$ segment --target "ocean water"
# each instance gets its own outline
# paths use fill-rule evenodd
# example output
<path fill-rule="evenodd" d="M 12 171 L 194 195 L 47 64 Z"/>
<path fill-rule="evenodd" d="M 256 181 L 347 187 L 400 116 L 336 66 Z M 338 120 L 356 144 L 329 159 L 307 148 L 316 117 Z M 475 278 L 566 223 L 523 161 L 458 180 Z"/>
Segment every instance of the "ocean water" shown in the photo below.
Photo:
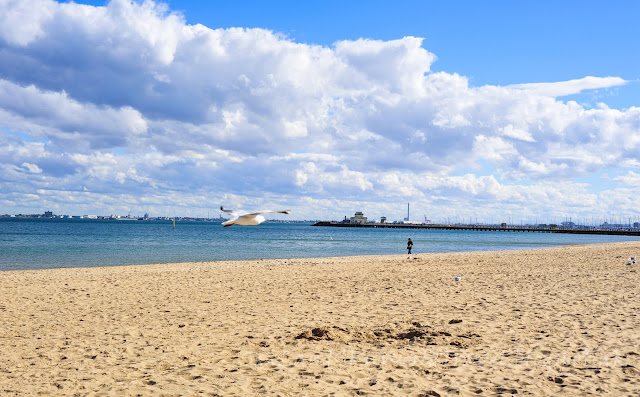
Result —
<path fill-rule="evenodd" d="M 267 223 L 257 226 L 236 226 L 225 228 L 218 222 L 177 222 L 174 230 L 171 221 L 133 221 L 66 219 L 30 219 L 0 218 L 0 271 L 7 270 L 134 265 L 145 264 L 233 260 L 249 260 L 273 258 L 299 258 L 364 255 L 406 255 L 406 240 L 410 237 L 414 243 L 413 253 L 526 249 L 576 244 L 622 241 L 637 241 L 639 237 L 627 236 L 577 235 L 563 234 L 431 230 L 423 229 L 410 230 L 404 229 L 314 227 L 309 224 L 287 223 Z"/>

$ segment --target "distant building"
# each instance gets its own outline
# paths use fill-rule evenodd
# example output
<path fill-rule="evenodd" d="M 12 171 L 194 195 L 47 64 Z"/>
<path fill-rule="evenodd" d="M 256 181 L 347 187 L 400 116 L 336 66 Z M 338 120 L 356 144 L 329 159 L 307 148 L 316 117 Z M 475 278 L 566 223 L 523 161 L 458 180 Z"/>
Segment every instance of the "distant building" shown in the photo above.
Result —
<path fill-rule="evenodd" d="M 350 223 L 361 224 L 366 224 L 367 222 L 367 217 L 364 217 L 362 212 L 359 211 L 355 213 L 354 217 L 351 217 L 350 219 Z"/>
<path fill-rule="evenodd" d="M 600 228 L 605 229 L 611 230 L 620 229 L 624 229 L 629 228 L 630 225 L 628 224 L 611 224 L 605 221 L 604 223 L 600 225 Z"/>
<path fill-rule="evenodd" d="M 387 218 L 384 216 L 383 215 L 380 219 L 380 223 L 386 223 Z"/>
<path fill-rule="evenodd" d="M 52 218 L 53 216 L 53 215 L 52 211 L 45 211 L 44 213 L 44 217 L 47 218 Z"/>

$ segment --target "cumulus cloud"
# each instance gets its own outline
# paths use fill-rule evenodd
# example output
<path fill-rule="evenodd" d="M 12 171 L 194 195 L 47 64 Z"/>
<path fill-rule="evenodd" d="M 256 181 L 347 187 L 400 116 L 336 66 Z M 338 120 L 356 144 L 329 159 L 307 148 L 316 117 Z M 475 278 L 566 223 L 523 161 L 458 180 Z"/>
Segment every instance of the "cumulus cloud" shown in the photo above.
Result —
<path fill-rule="evenodd" d="M 97 106 L 91 103 L 79 103 L 68 96 L 66 92 L 43 91 L 32 85 L 24 87 L 5 80 L 0 80 L 0 110 L 15 120 L 11 123 L 17 127 L 33 124 L 46 127 L 46 133 L 34 133 L 33 135 L 55 142 L 62 146 L 67 145 L 79 146 L 95 149 L 125 145 L 129 136 L 135 136 L 145 133 L 147 129 L 146 123 L 138 111 L 128 106 L 118 109 L 102 106 Z"/>
<path fill-rule="evenodd" d="M 618 77 L 586 77 L 569 81 L 473 87 L 466 76 L 430 69 L 438 57 L 424 48 L 422 38 L 407 37 L 386 41 L 363 39 L 337 42 L 330 47 L 297 43 L 269 29 L 225 29 L 187 24 L 181 15 L 154 1 L 111 0 L 104 8 L 45 0 L 0 0 L 0 179 L 3 185 L 0 200 L 9 207 L 41 211 L 44 205 L 63 212 L 113 213 L 138 206 L 144 212 L 193 214 L 217 206 L 288 205 L 301 218 L 333 219 L 336 207 L 345 215 L 362 209 L 372 216 L 402 217 L 402 202 L 422 203 L 426 212 L 483 216 L 489 220 L 526 207 L 531 214 L 581 212 L 627 204 L 620 194 L 593 193 L 574 179 L 623 164 L 638 169 L 637 154 L 640 149 L 640 109 L 588 108 L 556 98 L 590 90 L 624 85 L 626 81 Z M 617 182 L 634 188 L 637 174 L 632 172 Z"/>
<path fill-rule="evenodd" d="M 52 19 L 53 14 L 56 5 L 51 0 L 47 2 L 26 0 L 1 0 L 0 5 L 4 11 L 0 16 L 0 33 L 3 39 L 10 44 L 21 46 L 25 46 L 35 40 L 45 35 L 41 25 Z"/>
<path fill-rule="evenodd" d="M 637 173 L 632 171 L 628 171 L 625 175 L 619 177 L 613 178 L 616 180 L 621 182 L 626 186 L 634 188 L 640 188 L 640 173 Z"/>
<path fill-rule="evenodd" d="M 528 142 L 535 142 L 535 140 L 528 131 L 523 130 L 517 128 L 510 124 L 501 129 L 502 134 L 507 137 L 516 139 Z"/>

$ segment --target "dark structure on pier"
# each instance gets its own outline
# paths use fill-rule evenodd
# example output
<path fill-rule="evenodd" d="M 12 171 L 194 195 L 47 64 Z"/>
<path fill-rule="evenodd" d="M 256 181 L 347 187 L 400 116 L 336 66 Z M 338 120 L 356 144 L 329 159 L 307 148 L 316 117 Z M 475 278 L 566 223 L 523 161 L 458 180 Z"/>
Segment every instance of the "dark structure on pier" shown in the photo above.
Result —
<path fill-rule="evenodd" d="M 528 232 L 551 233 L 580 234 L 617 235 L 640 236 L 640 230 L 636 229 L 613 229 L 591 228 L 568 227 L 548 226 L 522 226 L 492 225 L 428 224 L 379 223 L 362 223 L 332 222 L 325 221 L 316 223 L 311 226 L 345 227 L 372 228 L 393 228 L 416 229 L 455 230 L 488 231 L 511 232 Z"/>

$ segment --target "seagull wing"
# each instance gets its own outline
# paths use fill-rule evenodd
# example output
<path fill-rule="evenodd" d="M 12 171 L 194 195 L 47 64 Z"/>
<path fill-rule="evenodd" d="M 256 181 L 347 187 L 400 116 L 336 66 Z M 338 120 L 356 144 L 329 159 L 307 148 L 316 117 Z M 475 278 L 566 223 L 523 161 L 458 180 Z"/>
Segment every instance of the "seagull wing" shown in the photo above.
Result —
<path fill-rule="evenodd" d="M 221 206 L 220 209 L 222 211 L 228 214 L 233 217 L 237 217 L 248 214 L 246 213 L 248 212 L 241 210 L 234 210 L 226 209 Z"/>
<path fill-rule="evenodd" d="M 257 211 L 249 213 L 244 213 L 244 215 L 256 216 L 268 213 L 276 213 L 285 214 L 289 214 L 292 212 L 289 210 L 278 211 L 270 210 L 259 210 L 261 211 Z"/>
<path fill-rule="evenodd" d="M 246 216 L 248 212 L 241 210 L 234 210 L 224 209 L 221 205 L 220 210 L 230 215 L 230 219 L 222 223 L 223 226 L 226 227 L 232 226 L 237 221 L 239 217 Z"/>

